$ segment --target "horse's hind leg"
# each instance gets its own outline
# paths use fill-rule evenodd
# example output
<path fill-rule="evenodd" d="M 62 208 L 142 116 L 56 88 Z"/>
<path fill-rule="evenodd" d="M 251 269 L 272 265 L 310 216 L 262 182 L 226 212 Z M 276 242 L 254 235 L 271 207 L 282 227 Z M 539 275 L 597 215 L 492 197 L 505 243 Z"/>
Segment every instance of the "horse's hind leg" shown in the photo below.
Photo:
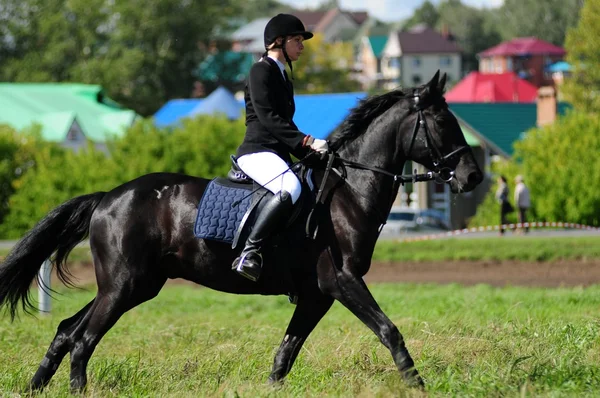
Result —
<path fill-rule="evenodd" d="M 271 383 L 281 382 L 289 372 L 305 340 L 314 328 L 330 308 L 333 303 L 333 297 L 323 295 L 319 290 L 311 294 L 306 294 L 301 296 L 286 332 L 285 336 L 279 348 L 275 357 L 273 368 L 268 380 Z"/>
<path fill-rule="evenodd" d="M 93 300 L 76 314 L 70 318 L 63 320 L 59 325 L 55 336 L 45 356 L 30 383 L 31 390 L 40 390 L 47 385 L 55 373 L 65 355 L 70 351 L 72 342 L 70 338 L 73 331 L 92 306 L 94 301 Z"/>
<path fill-rule="evenodd" d="M 98 293 L 93 306 L 88 313 L 84 322 L 80 323 L 74 333 L 75 340 L 71 352 L 71 370 L 70 377 L 71 391 L 76 392 L 82 391 L 87 383 L 87 364 L 100 340 L 125 312 L 144 302 L 154 298 L 159 292 L 168 278 L 157 275 L 144 274 L 144 276 L 126 275 L 122 271 L 120 277 L 115 279 L 115 275 L 110 275 L 114 278 L 109 285 L 109 289 L 99 289 Z"/>
<path fill-rule="evenodd" d="M 407 349 L 403 338 L 398 329 L 392 322 L 383 312 L 371 294 L 363 280 L 354 276 L 340 272 L 337 278 L 337 287 L 331 294 L 346 307 L 375 333 L 380 340 L 390 351 L 395 363 L 407 384 L 412 386 L 423 387 L 424 385 L 423 381 L 415 367 L 414 362 Z"/>

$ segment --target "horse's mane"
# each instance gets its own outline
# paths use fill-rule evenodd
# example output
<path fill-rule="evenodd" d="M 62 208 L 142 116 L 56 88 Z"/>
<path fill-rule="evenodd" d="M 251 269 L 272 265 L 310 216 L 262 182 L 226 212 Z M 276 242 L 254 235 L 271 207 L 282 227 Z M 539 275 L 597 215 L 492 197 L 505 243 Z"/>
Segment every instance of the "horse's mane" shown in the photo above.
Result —
<path fill-rule="evenodd" d="M 373 120 L 387 110 L 401 99 L 407 96 L 402 90 L 394 90 L 384 94 L 371 96 L 360 101 L 358 105 L 352 109 L 349 115 L 339 127 L 332 134 L 330 138 L 331 145 L 334 150 L 339 148 L 346 143 L 353 140 L 362 134 Z"/>

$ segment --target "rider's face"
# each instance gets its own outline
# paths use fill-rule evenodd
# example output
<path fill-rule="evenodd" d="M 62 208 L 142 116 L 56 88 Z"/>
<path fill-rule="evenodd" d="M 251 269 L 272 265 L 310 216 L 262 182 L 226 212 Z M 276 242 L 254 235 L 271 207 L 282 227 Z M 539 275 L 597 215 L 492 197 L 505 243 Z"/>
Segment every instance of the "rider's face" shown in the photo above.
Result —
<path fill-rule="evenodd" d="M 303 43 L 304 39 L 300 34 L 296 36 L 289 36 L 285 38 L 286 42 L 285 47 L 287 53 L 291 61 L 297 61 L 299 57 L 304 49 Z"/>

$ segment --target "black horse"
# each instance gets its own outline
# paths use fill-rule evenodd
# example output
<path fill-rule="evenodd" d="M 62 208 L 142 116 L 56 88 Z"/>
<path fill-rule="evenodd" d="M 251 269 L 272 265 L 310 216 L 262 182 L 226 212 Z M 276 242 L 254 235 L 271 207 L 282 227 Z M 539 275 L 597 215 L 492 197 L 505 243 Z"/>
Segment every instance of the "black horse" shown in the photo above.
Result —
<path fill-rule="evenodd" d="M 198 204 L 209 180 L 185 175 L 162 173 L 145 175 L 107 192 L 99 192 L 74 198 L 54 209 L 17 243 L 0 267 L 0 305 L 8 308 L 13 319 L 20 306 L 26 311 L 32 310 L 29 289 L 43 261 L 53 255 L 53 262 L 62 281 L 69 282 L 65 261 L 70 251 L 89 234 L 98 287 L 97 296 L 77 313 L 59 324 L 56 335 L 30 384 L 31 389 L 41 389 L 50 381 L 65 355 L 69 352 L 71 361 L 70 382 L 73 391 L 82 390 L 87 384 L 86 366 L 100 340 L 126 311 L 156 296 L 169 278 L 182 278 L 227 293 L 275 295 L 294 293 L 298 298 L 297 305 L 282 342 L 276 354 L 269 382 L 281 382 L 289 372 L 304 342 L 335 300 L 339 301 L 369 327 L 390 351 L 399 371 L 410 385 L 424 386 L 400 332 L 379 307 L 362 278 L 368 272 L 380 227 L 389 213 L 405 161 L 413 160 L 445 177 L 454 193 L 471 191 L 483 178 L 456 120 L 443 98 L 445 75 L 439 80 L 439 71 L 429 83 L 406 92 L 397 90 L 365 100 L 354 109 L 331 139 L 331 147 L 336 154 L 331 173 L 324 168 L 314 172 L 317 186 L 324 180 L 325 200 L 316 222 L 319 227 L 315 240 L 303 237 L 281 243 L 282 249 L 265 256 L 263 273 L 257 282 L 251 282 L 230 270 L 237 253 L 227 244 L 195 238 L 193 230 Z"/>

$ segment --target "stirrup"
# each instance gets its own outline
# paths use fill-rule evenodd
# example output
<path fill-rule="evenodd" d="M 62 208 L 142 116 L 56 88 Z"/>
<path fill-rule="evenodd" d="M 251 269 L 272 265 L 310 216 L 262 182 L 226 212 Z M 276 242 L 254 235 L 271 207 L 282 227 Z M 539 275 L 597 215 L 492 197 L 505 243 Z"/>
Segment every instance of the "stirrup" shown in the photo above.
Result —
<path fill-rule="evenodd" d="M 236 266 L 235 267 L 235 271 L 241 275 L 254 282 L 256 282 L 260 276 L 262 268 L 262 254 L 255 250 L 250 250 L 242 253 L 240 257 L 238 257 Z M 252 263 L 244 265 L 246 258 L 249 254 L 252 254 L 258 256 L 259 262 L 257 263 Z M 252 264 L 252 266 L 249 265 Z"/>

